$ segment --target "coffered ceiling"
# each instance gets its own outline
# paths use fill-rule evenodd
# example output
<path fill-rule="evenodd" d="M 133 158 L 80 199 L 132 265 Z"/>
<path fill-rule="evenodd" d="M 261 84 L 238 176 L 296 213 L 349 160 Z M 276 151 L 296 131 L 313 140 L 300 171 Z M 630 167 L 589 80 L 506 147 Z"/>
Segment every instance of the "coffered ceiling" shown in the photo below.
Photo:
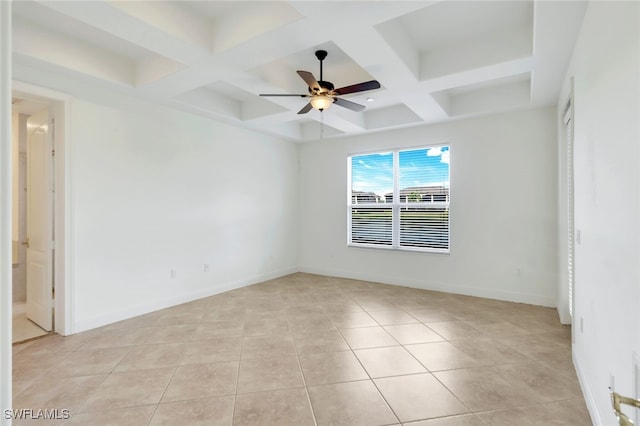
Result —
<path fill-rule="evenodd" d="M 324 138 L 418 125 L 507 110 L 555 104 L 585 9 L 584 1 L 304 1 L 292 2 L 246 1 L 15 1 L 13 5 L 14 77 L 20 80 L 22 69 L 36 69 L 64 79 L 97 86 L 296 141 L 316 140 L 321 132 Z M 382 88 L 343 97 L 367 107 L 358 113 L 335 105 L 323 112 L 312 110 L 307 114 L 296 114 L 308 101 L 298 97 L 259 97 L 259 93 L 307 93 L 307 84 L 296 74 L 296 70 L 309 70 L 319 80 L 319 63 L 313 53 L 320 48 L 329 52 L 324 64 L 324 79 L 339 87 L 374 79 L 380 82 Z M 53 88 L 77 95 L 72 83 Z"/>

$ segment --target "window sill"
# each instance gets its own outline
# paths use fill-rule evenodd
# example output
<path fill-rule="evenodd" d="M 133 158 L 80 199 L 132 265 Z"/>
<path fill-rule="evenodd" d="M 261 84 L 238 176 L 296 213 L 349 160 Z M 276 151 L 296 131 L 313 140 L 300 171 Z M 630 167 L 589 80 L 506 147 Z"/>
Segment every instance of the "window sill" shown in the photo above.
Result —
<path fill-rule="evenodd" d="M 390 251 L 405 252 L 425 254 L 446 255 L 450 255 L 450 249 L 428 249 L 405 247 L 397 247 L 376 245 L 358 244 L 346 244 L 350 248 L 363 249 L 367 250 L 371 249 L 376 250 Z"/>

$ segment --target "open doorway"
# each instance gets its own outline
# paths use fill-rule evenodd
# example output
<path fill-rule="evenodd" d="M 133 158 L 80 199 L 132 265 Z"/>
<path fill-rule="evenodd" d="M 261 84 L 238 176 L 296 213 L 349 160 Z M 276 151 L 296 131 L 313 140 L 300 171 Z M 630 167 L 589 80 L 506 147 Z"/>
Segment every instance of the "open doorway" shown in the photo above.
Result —
<path fill-rule="evenodd" d="M 47 155 L 53 142 L 49 130 L 50 102 L 12 96 L 12 138 L 13 148 L 12 165 L 13 173 L 12 198 L 13 218 L 12 222 L 13 310 L 13 343 L 27 340 L 49 333 L 53 328 L 53 294 L 49 293 L 34 294 L 33 282 L 37 274 L 46 287 L 53 286 L 53 277 L 48 272 L 53 267 L 53 252 L 43 250 L 43 245 L 51 246 L 43 240 L 52 240 L 53 218 L 49 209 L 41 206 L 50 205 L 54 194 L 49 190 L 51 183 L 52 158 Z M 41 310 L 47 318 L 34 317 L 33 304 L 48 307 Z M 37 253 L 34 260 L 34 236 L 37 241 Z"/>
<path fill-rule="evenodd" d="M 25 341 L 54 331 L 61 334 L 69 334 L 65 299 L 65 272 L 64 255 L 65 227 L 64 158 L 55 158 L 58 147 L 64 155 L 64 120 L 66 109 L 66 100 L 55 93 L 53 98 L 46 96 L 46 90 L 15 83 L 12 95 L 12 169 L 12 207 L 13 211 L 12 236 L 13 292 L 12 296 L 13 342 Z"/>

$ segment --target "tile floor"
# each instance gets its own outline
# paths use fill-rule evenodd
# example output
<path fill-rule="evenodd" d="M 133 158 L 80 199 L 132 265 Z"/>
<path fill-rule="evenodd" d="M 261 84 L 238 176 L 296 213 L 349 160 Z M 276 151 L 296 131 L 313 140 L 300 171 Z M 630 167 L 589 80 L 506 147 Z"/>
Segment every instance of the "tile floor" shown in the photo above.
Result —
<path fill-rule="evenodd" d="M 14 346 L 14 409 L 69 409 L 70 418 L 48 423 L 39 419 L 32 424 L 97 425 L 349 425 L 473 426 L 488 425 L 591 425 L 571 361 L 569 327 L 559 325 L 555 309 L 300 273 L 159 311 L 69 337 L 52 335 Z"/>

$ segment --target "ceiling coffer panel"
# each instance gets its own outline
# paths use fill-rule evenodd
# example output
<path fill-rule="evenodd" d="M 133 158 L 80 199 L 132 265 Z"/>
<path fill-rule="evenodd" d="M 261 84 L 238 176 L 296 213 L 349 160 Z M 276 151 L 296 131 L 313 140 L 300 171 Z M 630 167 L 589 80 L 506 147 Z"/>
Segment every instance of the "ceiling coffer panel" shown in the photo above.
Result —
<path fill-rule="evenodd" d="M 37 76 L 46 76 L 46 86 L 73 96 L 83 96 L 89 87 L 107 98 L 114 93 L 141 99 L 299 142 L 320 138 L 332 138 L 386 129 L 429 124 L 496 111 L 555 105 L 586 7 L 586 2 L 502 1 L 421 1 L 401 2 L 379 1 L 211 1 L 171 0 L 159 2 L 133 1 L 21 1 L 13 2 L 13 48 L 14 78 L 35 84 Z"/>

